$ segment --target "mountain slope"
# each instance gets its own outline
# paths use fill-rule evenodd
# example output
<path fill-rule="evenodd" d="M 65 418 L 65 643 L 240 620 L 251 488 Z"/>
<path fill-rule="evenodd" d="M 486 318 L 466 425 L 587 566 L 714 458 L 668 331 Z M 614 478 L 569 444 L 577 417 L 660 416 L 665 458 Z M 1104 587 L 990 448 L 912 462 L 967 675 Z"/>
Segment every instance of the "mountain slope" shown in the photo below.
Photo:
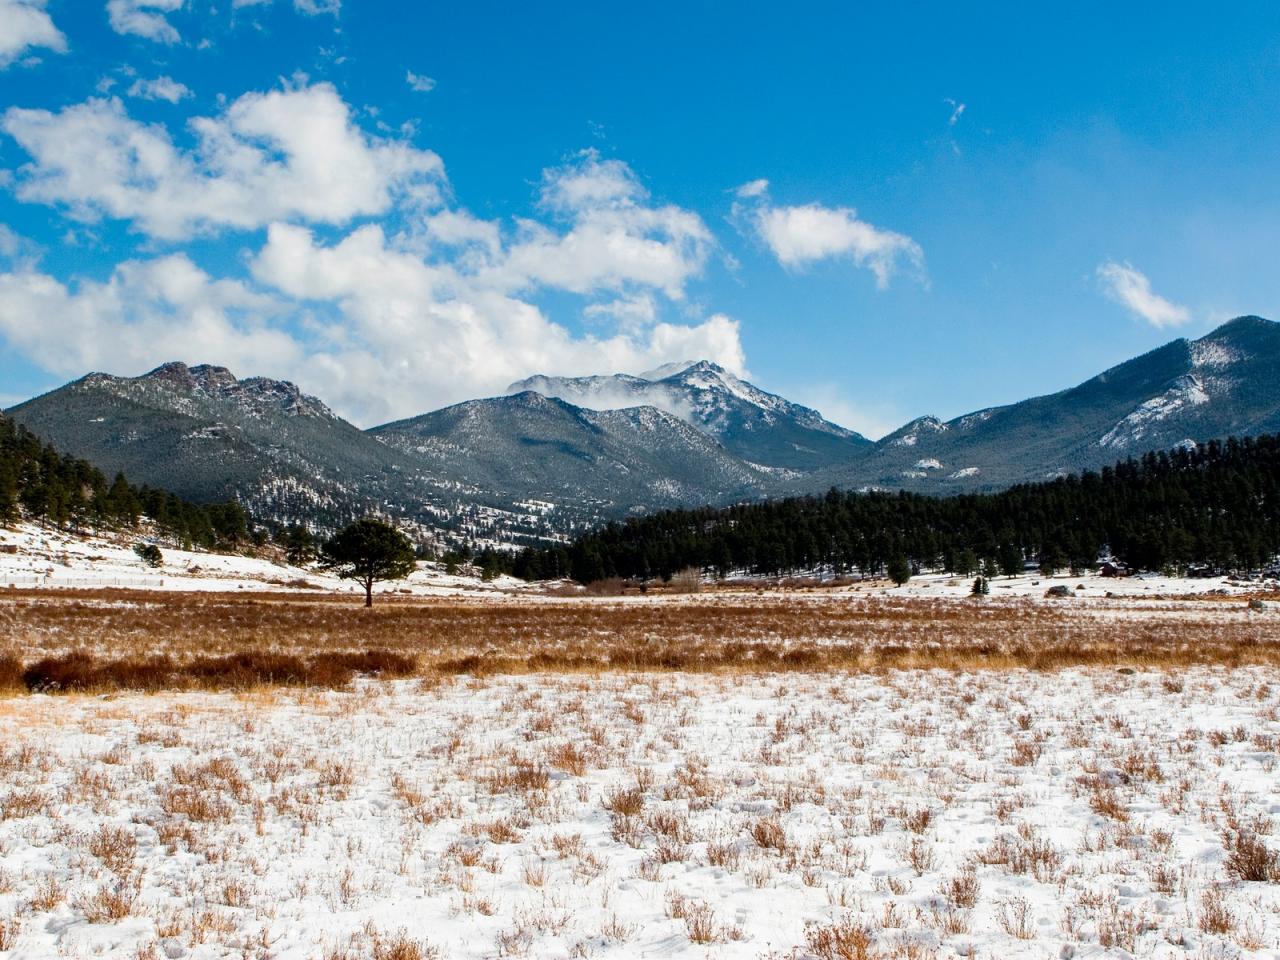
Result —
<path fill-rule="evenodd" d="M 508 393 L 532 391 L 597 411 L 649 405 L 680 418 L 716 440 L 729 452 L 750 463 L 793 471 L 807 471 L 848 461 L 870 446 L 870 441 L 858 434 L 823 419 L 819 413 L 753 386 L 713 363 L 704 361 L 669 365 L 641 376 L 620 375 L 571 378 L 536 376 L 514 383 Z"/>
<path fill-rule="evenodd" d="M 861 460 L 808 477 L 791 488 L 814 490 L 829 486 L 906 488 L 925 492 L 988 489 L 1108 464 L 1122 457 L 1174 446 L 1184 442 L 1272 432 L 1280 427 L 1280 324 L 1255 317 L 1239 317 L 1196 341 L 1180 339 L 1117 366 L 1073 388 L 1009 405 L 981 410 L 944 423 L 929 417 L 916 419 L 881 440 Z"/>
<path fill-rule="evenodd" d="M 402 508 L 394 512 L 411 512 L 415 490 L 430 484 L 418 465 L 381 444 L 290 383 L 257 378 L 238 381 L 226 368 L 169 363 L 139 378 L 125 378 L 96 373 L 10 409 L 9 415 L 32 431 L 110 474 L 120 470 L 138 481 L 167 489 L 200 503 L 237 498 L 259 518 L 288 520 L 304 517 L 336 523 L 374 504 L 390 501 Z"/>
<path fill-rule="evenodd" d="M 607 411 L 588 410 L 529 390 L 514 395 L 471 401 L 419 416 L 373 428 L 369 433 L 435 471 L 446 473 L 469 486 L 500 491 L 515 501 L 545 501 L 573 509 L 609 516 L 675 504 L 724 502 L 761 491 L 768 474 L 737 459 L 709 437 L 669 414 L 649 406 Z"/>
<path fill-rule="evenodd" d="M 1109 464 L 1125 457 L 1193 441 L 1280 431 L 1280 324 L 1244 316 L 1195 341 L 1176 340 L 1065 391 L 980 411 L 946 422 L 924 416 L 875 443 L 823 420 L 817 413 L 754 387 L 708 362 L 673 364 L 640 377 L 530 378 L 515 395 L 471 401 L 363 432 L 288 383 L 260 378 L 238 380 L 225 368 L 168 364 L 136 379 L 94 374 L 11 409 L 8 414 L 56 446 L 97 466 L 201 503 L 236 498 L 262 520 L 306 520 L 327 528 L 370 509 L 412 520 L 454 539 L 476 538 L 514 542 L 559 536 L 614 517 L 678 505 L 715 505 L 779 494 L 874 487 L 944 493 L 1001 487 Z"/>

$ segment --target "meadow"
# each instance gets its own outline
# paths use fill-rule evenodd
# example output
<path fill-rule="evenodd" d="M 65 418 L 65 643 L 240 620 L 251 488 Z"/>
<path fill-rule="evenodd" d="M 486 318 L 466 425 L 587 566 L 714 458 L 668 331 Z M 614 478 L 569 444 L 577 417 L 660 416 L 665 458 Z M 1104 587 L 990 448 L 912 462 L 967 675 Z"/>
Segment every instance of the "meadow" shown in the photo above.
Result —
<path fill-rule="evenodd" d="M 9 591 L 0 603 L 0 634 L 9 666 L 0 717 L 0 957 L 265 958 L 701 957 L 842 960 L 1074 956 L 1275 957 L 1280 936 L 1280 614 L 1239 597 L 1107 599 L 1062 603 L 1030 599 L 932 600 L 791 590 L 625 598 L 388 599 L 368 612 L 322 594 L 93 591 Z"/>

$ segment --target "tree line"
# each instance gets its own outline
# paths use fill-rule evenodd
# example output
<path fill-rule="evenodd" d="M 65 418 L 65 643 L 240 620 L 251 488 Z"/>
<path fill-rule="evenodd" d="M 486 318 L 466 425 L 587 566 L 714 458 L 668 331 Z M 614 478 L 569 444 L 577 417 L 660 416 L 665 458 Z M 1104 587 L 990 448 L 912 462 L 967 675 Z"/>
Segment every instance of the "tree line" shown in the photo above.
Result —
<path fill-rule="evenodd" d="M 158 533 L 188 548 L 231 549 L 255 538 L 247 512 L 237 503 L 194 504 L 166 491 L 131 484 L 119 473 L 109 483 L 103 473 L 84 460 L 62 454 L 13 420 L 0 416 L 0 524 L 11 524 L 22 518 L 67 529 L 136 528 L 143 516 L 153 521 Z"/>
<path fill-rule="evenodd" d="M 1280 550 L 1280 436 L 1259 436 L 1183 447 L 1044 482 L 1023 484 L 996 493 L 933 496 L 902 492 L 839 492 L 714 508 L 672 510 L 609 524 L 564 546 L 526 550 L 512 559 L 511 572 L 531 580 L 568 576 L 584 584 L 612 577 L 661 579 L 692 566 L 724 576 L 737 571 L 774 576 L 817 569 L 875 574 L 891 571 L 947 570 L 962 575 L 1018 572 L 1030 561 L 1047 570 L 1090 568 L 1104 550 L 1137 570 L 1181 570 L 1198 563 L 1217 569 L 1257 569 L 1271 562 Z"/>

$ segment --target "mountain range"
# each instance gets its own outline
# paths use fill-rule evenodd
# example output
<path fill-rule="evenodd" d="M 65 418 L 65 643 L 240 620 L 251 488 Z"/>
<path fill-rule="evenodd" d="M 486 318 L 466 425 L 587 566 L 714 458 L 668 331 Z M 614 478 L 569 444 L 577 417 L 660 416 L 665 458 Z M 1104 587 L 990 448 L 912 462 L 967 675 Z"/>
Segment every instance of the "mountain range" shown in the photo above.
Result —
<path fill-rule="evenodd" d="M 1004 406 L 984 409 L 944 422 L 932 417 L 919 417 L 883 438 L 860 459 L 812 474 L 793 488 L 798 491 L 832 486 L 902 488 L 923 492 L 998 489 L 1021 481 L 1035 481 L 1105 465 L 1149 451 L 1229 436 L 1280 432 L 1280 324 L 1249 315 L 1234 319 L 1198 340 L 1179 339 L 1110 369 L 1070 389 Z"/>
<path fill-rule="evenodd" d="M 200 502 L 237 497 L 260 519 L 330 528 L 371 509 L 398 518 L 447 541 L 525 543 L 567 536 L 607 519 L 679 505 L 716 504 L 831 488 L 902 488 L 938 494 L 996 488 L 1104 465 L 1145 451 L 1233 435 L 1280 432 L 1280 323 L 1243 316 L 1196 340 L 1179 339 L 1064 391 L 974 412 L 946 422 L 923 416 L 875 442 L 705 361 L 671 364 L 645 374 L 569 378 L 534 376 L 512 385 L 506 396 L 473 400 L 363 431 L 290 383 L 258 377 L 240 380 L 223 367 L 168 363 L 138 378 L 93 373 L 6 412 L 65 452 Z"/>

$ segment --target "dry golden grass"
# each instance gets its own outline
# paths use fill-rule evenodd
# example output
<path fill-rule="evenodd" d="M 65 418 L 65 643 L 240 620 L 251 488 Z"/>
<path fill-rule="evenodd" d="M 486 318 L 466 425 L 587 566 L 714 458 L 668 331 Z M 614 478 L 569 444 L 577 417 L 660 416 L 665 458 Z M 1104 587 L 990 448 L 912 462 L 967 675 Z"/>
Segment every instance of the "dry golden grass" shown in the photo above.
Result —
<path fill-rule="evenodd" d="M 347 597 L 278 594 L 166 593 L 119 590 L 51 591 L 0 591 L 0 689 L 83 689 L 244 688 L 259 684 L 344 686 L 354 673 L 406 674 L 415 667 L 424 676 L 542 672 L 655 671 L 730 672 L 1055 669 L 1086 667 L 1173 669 L 1196 665 L 1280 665 L 1280 617 L 1250 614 L 1243 602 L 1107 601 L 1105 606 L 1055 605 L 1029 599 L 985 601 L 832 595 L 711 595 L 653 600 L 459 600 L 389 599 L 370 610 L 354 608 Z M 1034 763 L 1034 742 L 1026 741 L 1021 762 Z"/>

